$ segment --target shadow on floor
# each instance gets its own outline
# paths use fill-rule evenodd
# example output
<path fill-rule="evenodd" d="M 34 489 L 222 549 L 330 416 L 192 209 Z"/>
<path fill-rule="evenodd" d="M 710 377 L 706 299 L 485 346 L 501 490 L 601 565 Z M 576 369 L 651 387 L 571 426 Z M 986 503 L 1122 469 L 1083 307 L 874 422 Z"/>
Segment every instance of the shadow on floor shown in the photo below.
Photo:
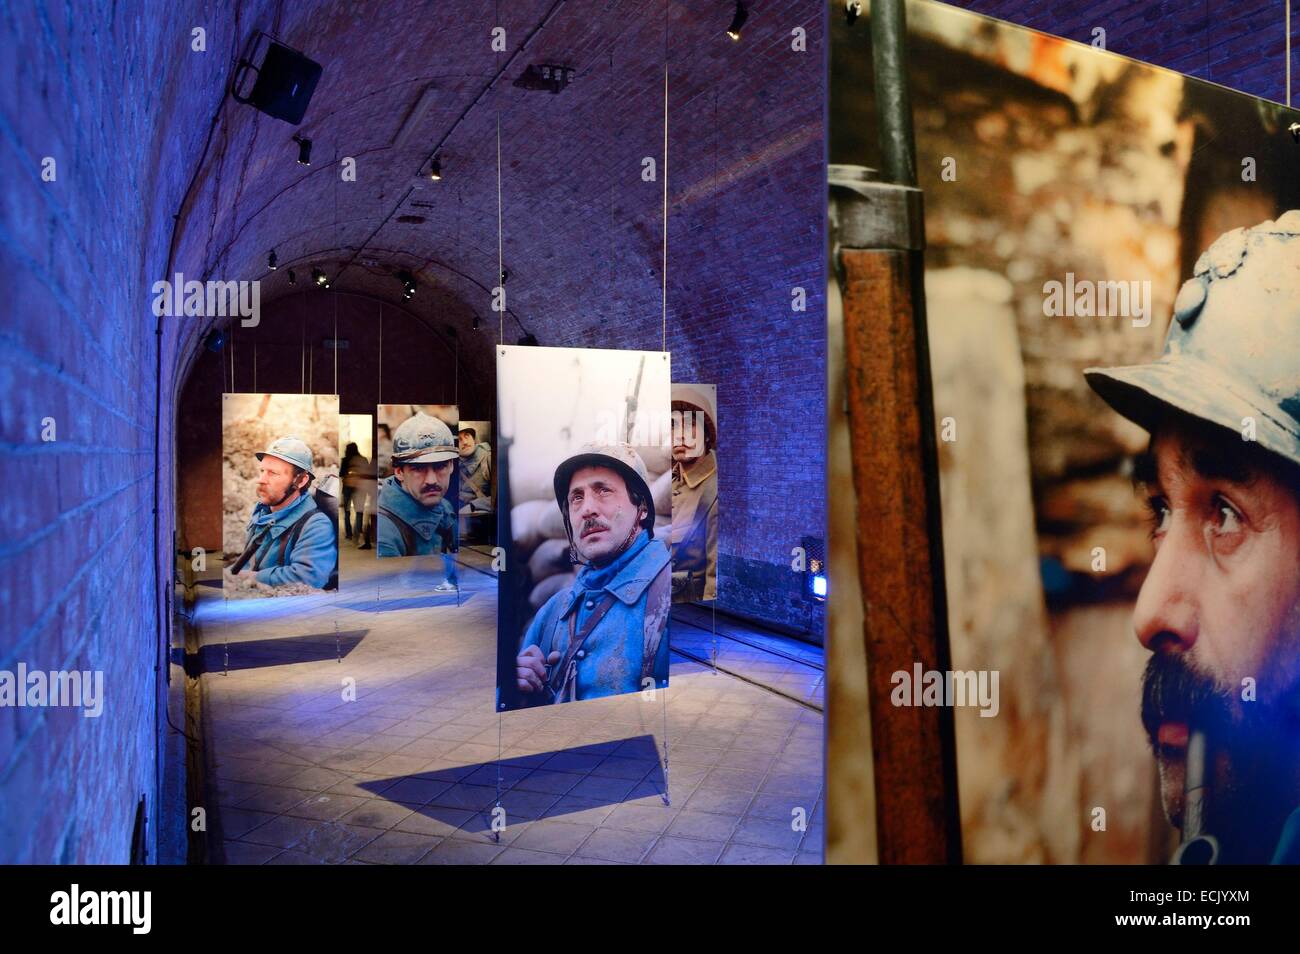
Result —
<path fill-rule="evenodd" d="M 347 656 L 361 641 L 370 630 L 363 629 L 332 633 L 324 633 L 206 645 L 196 654 L 186 655 L 182 648 L 173 648 L 172 663 L 182 666 L 189 677 L 196 678 L 203 673 L 253 669 L 281 665 L 332 660 Z M 228 648 L 228 663 L 225 657 Z"/>
<path fill-rule="evenodd" d="M 419 791 L 434 783 L 452 783 L 416 811 L 449 826 L 473 833 L 490 832 L 497 800 L 496 778 L 500 775 L 500 803 L 508 821 L 511 816 L 532 819 L 542 815 L 551 818 L 642 798 L 651 792 L 662 795 L 668 788 L 655 738 L 649 734 L 613 741 L 406 776 L 398 776 L 359 783 L 359 787 L 390 801 L 408 803 L 413 799 L 421 800 Z M 585 796 L 573 800 L 570 808 L 560 796 L 573 789 L 573 777 L 580 775 L 586 780 L 606 778 L 616 790 L 632 789 L 622 797 L 599 796 L 599 786 L 587 787 Z"/>

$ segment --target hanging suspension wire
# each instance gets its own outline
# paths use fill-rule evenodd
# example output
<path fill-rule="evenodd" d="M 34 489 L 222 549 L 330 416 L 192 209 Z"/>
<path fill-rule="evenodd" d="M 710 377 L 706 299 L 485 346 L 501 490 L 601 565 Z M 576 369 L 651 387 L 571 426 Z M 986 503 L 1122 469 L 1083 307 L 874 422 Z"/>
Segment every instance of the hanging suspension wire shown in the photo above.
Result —
<path fill-rule="evenodd" d="M 500 113 L 498 108 L 496 115 L 496 167 L 498 210 L 498 249 L 497 294 L 501 296 L 499 316 L 499 343 L 504 345 L 504 327 L 505 307 L 503 277 L 503 241 L 502 218 L 501 138 L 500 127 Z"/>

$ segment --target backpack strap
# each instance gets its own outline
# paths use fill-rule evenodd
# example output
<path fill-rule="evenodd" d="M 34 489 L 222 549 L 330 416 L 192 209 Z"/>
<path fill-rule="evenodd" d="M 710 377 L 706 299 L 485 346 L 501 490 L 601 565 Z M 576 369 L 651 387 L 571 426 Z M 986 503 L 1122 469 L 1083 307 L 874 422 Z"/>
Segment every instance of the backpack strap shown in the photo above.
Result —
<path fill-rule="evenodd" d="M 615 603 L 616 599 L 613 594 L 605 592 L 597 606 L 592 612 L 580 630 L 576 630 L 577 610 L 568 617 L 568 639 L 564 655 L 560 663 L 552 670 L 550 682 L 548 686 L 553 703 L 573 701 L 576 694 L 576 657 L 588 638 Z"/>
<path fill-rule="evenodd" d="M 417 553 L 416 533 L 414 528 L 386 507 L 378 506 L 378 513 L 392 521 L 399 531 L 402 537 L 405 551 L 404 555 L 411 556 Z"/>
<path fill-rule="evenodd" d="M 317 513 L 324 515 L 323 511 L 312 510 L 297 519 L 291 526 L 288 531 L 281 535 L 279 552 L 277 558 L 277 565 L 283 566 L 286 554 L 289 548 L 296 544 L 307 522 Z"/>
<path fill-rule="evenodd" d="M 653 679 L 655 662 L 660 645 L 667 633 L 668 619 L 671 606 L 671 584 L 672 578 L 671 563 L 667 562 L 661 569 L 648 588 L 643 625 L 643 654 L 640 685 L 644 690 L 647 678 Z"/>

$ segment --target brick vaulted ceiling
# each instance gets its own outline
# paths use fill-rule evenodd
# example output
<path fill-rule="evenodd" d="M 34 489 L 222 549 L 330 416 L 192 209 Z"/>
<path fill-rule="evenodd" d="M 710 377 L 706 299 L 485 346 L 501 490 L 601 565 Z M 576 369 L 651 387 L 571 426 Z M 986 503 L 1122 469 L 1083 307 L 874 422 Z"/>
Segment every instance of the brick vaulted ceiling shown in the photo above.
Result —
<path fill-rule="evenodd" d="M 217 280 L 261 278 L 263 309 L 280 296 L 304 290 L 313 265 L 328 272 L 336 287 L 402 304 L 429 324 L 454 327 L 485 374 L 501 329 L 489 303 L 498 259 L 498 121 L 500 129 L 500 236 L 508 290 L 504 338 L 510 344 L 529 331 L 544 344 L 658 348 L 661 338 L 663 181 L 643 181 L 643 158 L 661 164 L 664 145 L 664 74 L 668 72 L 668 348 L 690 351 L 693 327 L 745 297 L 774 322 L 789 311 L 791 284 L 817 285 L 821 185 L 807 176 L 820 160 L 823 138 L 821 4 L 805 0 L 753 3 L 740 43 L 724 35 L 735 5 L 727 0 L 545 0 L 404 2 L 364 0 L 357 2 L 290 4 L 241 17 L 230 37 L 233 54 L 260 28 L 321 63 L 324 73 L 302 124 L 296 128 L 227 99 L 220 107 L 208 149 L 180 221 L 175 265 Z M 530 63 L 561 63 L 575 70 L 573 82 L 559 94 L 521 89 L 515 82 Z M 745 261 L 738 234 L 773 266 L 781 237 L 800 236 L 805 266 L 763 269 Z M 421 285 L 414 301 L 402 303 L 397 269 L 413 271 Z M 313 140 L 312 165 L 298 165 L 294 133 Z M 422 176 L 436 147 L 445 177 L 438 183 Z M 492 28 L 506 29 L 505 53 L 491 50 Z M 808 31 L 807 53 L 791 49 L 796 27 Z M 355 159 L 356 182 L 341 179 L 343 157 Z M 281 267 L 269 272 L 266 255 L 275 248 Z M 298 288 L 288 286 L 288 267 L 297 273 Z"/>

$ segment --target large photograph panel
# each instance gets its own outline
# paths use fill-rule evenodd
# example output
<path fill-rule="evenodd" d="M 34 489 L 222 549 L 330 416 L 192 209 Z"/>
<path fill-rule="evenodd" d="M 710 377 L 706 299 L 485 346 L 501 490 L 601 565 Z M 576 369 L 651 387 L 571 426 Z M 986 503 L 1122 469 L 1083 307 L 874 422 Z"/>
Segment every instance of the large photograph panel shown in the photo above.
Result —
<path fill-rule="evenodd" d="M 673 383 L 672 388 L 672 530 L 673 602 L 714 601 L 717 591 L 718 492 L 716 384 Z"/>
<path fill-rule="evenodd" d="M 377 556 L 382 558 L 442 555 L 447 577 L 436 589 L 455 590 L 457 579 L 453 555 L 458 549 L 457 512 L 456 508 L 459 452 L 457 443 L 458 409 L 453 405 L 379 405 L 376 415 L 382 477 L 378 480 L 377 509 Z"/>
<path fill-rule="evenodd" d="M 506 551 L 500 586 L 498 622 L 498 709 L 509 709 L 574 701 L 664 687 L 668 684 L 668 613 L 671 597 L 671 488 L 670 367 L 668 353 L 580 349 L 498 347 L 500 540 Z"/>
<path fill-rule="evenodd" d="M 1300 506 L 1294 469 L 1300 461 L 1300 184 L 1291 110 L 1099 50 L 930 3 L 907 4 L 908 85 L 915 122 L 917 184 L 924 197 L 924 305 L 938 456 L 951 671 L 898 672 L 900 704 L 952 706 L 963 859 L 979 863 L 1165 863 L 1200 834 L 1215 835 L 1224 862 L 1295 858 L 1300 794 L 1294 771 L 1294 715 L 1286 703 L 1300 688 L 1300 530 Z M 871 67 L 869 23 L 834 23 L 831 162 L 886 169 L 876 135 L 883 110 Z M 939 703 L 923 703 L 920 684 L 932 678 L 950 687 Z M 859 188 L 874 197 L 897 185 L 866 174 Z M 845 315 L 864 303 L 845 281 Z M 1279 532 L 1284 558 L 1263 561 Z M 852 409 L 884 420 L 896 407 Z M 870 545 L 860 526 L 835 529 Z M 950 689 L 970 679 L 965 701 Z"/>
<path fill-rule="evenodd" d="M 297 595 L 336 589 L 338 584 L 339 428 L 338 397 L 333 395 L 227 393 L 222 402 L 224 594 L 229 600 Z"/>

